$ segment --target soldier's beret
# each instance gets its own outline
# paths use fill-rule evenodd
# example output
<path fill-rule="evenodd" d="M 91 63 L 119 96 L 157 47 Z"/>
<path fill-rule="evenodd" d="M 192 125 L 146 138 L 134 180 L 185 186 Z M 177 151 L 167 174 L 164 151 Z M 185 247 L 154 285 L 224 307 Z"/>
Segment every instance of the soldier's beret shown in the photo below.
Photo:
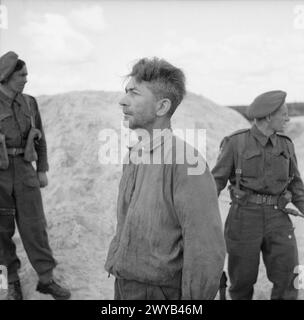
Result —
<path fill-rule="evenodd" d="M 6 80 L 13 72 L 17 63 L 18 59 L 18 55 L 14 52 L 10 51 L 0 57 L 0 81 Z"/>
<path fill-rule="evenodd" d="M 275 111 L 283 105 L 285 101 L 287 93 L 283 91 L 279 90 L 274 90 L 276 91 L 272 91 L 266 92 L 256 97 L 252 103 L 249 106 L 247 110 L 247 115 L 249 119 L 261 118 L 265 117 Z"/>

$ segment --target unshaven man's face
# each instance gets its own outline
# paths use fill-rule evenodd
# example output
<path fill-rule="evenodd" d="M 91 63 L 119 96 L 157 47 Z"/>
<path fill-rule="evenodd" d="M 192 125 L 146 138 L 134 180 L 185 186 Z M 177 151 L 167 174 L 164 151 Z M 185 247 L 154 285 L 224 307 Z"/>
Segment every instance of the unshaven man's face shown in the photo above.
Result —
<path fill-rule="evenodd" d="M 26 66 L 24 65 L 22 69 L 13 73 L 10 77 L 6 84 L 7 87 L 12 91 L 16 93 L 21 93 L 23 90 L 27 81 L 27 76 L 28 74 Z"/>
<path fill-rule="evenodd" d="M 270 116 L 270 122 L 269 124 L 271 128 L 272 129 L 276 132 L 284 132 L 286 125 L 289 120 L 288 111 L 288 109 L 285 103 L 275 112 L 275 113 Z"/>
<path fill-rule="evenodd" d="M 129 128 L 133 130 L 138 129 L 145 129 L 149 131 L 153 128 L 154 123 L 156 119 L 156 113 L 157 99 L 149 88 L 147 82 L 143 82 L 139 83 L 132 77 L 129 81 L 125 89 L 125 94 L 119 103 L 123 107 L 124 120 L 126 127 L 128 121 Z"/>

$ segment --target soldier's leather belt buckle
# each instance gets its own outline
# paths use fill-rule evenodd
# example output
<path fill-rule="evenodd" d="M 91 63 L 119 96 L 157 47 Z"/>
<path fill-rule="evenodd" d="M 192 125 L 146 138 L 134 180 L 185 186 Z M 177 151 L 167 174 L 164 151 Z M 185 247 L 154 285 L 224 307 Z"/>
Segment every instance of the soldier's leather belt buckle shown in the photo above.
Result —
<path fill-rule="evenodd" d="M 248 200 L 247 198 L 248 202 L 249 202 L 257 204 L 276 205 L 277 205 L 278 201 L 278 196 L 275 196 L 263 194 L 251 194 L 253 195 L 249 195 Z"/>
<path fill-rule="evenodd" d="M 7 151 L 8 155 L 12 156 L 16 156 L 22 154 L 24 154 L 24 148 L 7 148 Z"/>

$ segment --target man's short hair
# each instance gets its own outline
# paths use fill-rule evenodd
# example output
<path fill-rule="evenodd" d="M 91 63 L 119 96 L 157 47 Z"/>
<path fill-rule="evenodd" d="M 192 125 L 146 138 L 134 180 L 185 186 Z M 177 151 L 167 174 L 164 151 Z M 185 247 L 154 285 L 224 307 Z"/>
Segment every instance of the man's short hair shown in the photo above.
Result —
<path fill-rule="evenodd" d="M 127 77 L 134 77 L 136 81 L 140 83 L 143 81 L 151 83 L 149 87 L 152 92 L 158 99 L 162 99 L 166 98 L 171 101 L 171 107 L 168 114 L 171 116 L 175 111 L 177 107 L 181 102 L 186 92 L 185 85 L 185 76 L 182 70 L 174 66 L 165 60 L 154 57 L 153 59 L 144 58 L 140 59 L 133 67 L 131 72 Z"/>

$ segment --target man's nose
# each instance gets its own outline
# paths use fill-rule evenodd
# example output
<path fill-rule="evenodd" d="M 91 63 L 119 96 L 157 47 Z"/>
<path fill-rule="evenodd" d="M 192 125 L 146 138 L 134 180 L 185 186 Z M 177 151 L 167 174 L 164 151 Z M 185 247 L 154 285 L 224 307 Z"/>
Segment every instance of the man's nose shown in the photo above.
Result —
<path fill-rule="evenodd" d="M 126 106 L 128 106 L 129 105 L 128 100 L 126 95 L 124 95 L 119 102 L 119 105 L 123 107 Z"/>

